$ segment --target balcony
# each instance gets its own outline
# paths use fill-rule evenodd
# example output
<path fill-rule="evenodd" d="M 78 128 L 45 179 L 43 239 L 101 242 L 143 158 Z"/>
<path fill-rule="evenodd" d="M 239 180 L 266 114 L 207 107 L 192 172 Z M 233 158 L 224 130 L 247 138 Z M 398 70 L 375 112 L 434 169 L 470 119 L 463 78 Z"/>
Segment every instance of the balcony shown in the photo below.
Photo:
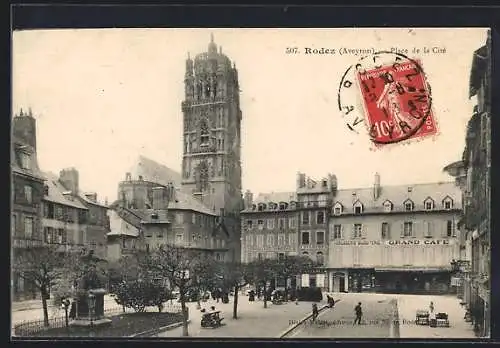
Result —
<path fill-rule="evenodd" d="M 300 247 L 301 250 L 323 250 L 327 249 L 327 245 L 325 244 L 301 244 Z"/>

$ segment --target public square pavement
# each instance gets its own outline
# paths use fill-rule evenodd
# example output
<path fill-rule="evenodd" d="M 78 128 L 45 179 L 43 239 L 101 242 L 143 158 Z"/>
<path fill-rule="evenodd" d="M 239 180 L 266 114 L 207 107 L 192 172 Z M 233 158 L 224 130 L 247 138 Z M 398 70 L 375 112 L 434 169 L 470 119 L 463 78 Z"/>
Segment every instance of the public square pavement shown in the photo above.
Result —
<path fill-rule="evenodd" d="M 393 299 L 397 300 L 398 318 L 398 325 L 394 325 L 395 334 L 395 338 L 398 337 L 397 333 L 399 332 L 399 338 L 411 338 L 450 339 L 457 338 L 476 339 L 472 325 L 464 321 L 465 310 L 460 304 L 460 300 L 454 295 L 416 295 L 394 294 L 358 293 L 329 293 L 336 299 L 342 299 L 339 305 L 343 302 L 347 302 L 356 303 L 356 301 L 366 302 L 369 299 L 375 299 L 384 300 Z M 442 327 L 432 328 L 428 326 L 416 325 L 415 320 L 416 311 L 420 309 L 428 309 L 431 300 L 434 304 L 436 312 L 446 312 L 449 316 L 450 328 Z M 352 316 L 354 319 L 354 313 L 352 312 Z"/>
<path fill-rule="evenodd" d="M 318 317 L 315 322 L 308 320 L 294 330 L 283 338 L 330 338 L 334 339 L 339 338 L 398 338 L 397 329 L 394 325 L 395 314 L 397 311 L 396 300 L 390 298 L 369 296 L 357 297 L 350 297 L 344 296 L 333 308 L 324 310 Z M 362 303 L 363 314 L 361 325 L 354 325 L 355 314 L 354 308 L 358 302 Z M 339 300 L 338 296 L 333 299 Z"/>
<path fill-rule="evenodd" d="M 211 300 L 202 303 L 202 308 L 210 308 L 213 304 L 217 310 L 221 310 L 224 318 L 222 326 L 214 329 L 210 328 L 201 328 L 201 314 L 200 310 L 196 309 L 196 303 L 189 303 L 189 315 L 190 323 L 188 329 L 189 337 L 215 337 L 220 338 L 224 337 L 253 338 L 276 338 L 294 322 L 300 320 L 312 312 L 312 302 L 299 302 L 298 306 L 294 302 L 290 302 L 280 305 L 274 305 L 268 301 L 268 308 L 263 308 L 263 301 L 248 302 L 248 297 L 240 294 L 238 302 L 238 319 L 232 319 L 233 309 L 233 301 L 234 297 L 230 297 L 230 301 L 227 305 Z M 182 326 L 172 330 L 166 331 L 157 335 L 156 337 L 182 337 Z M 320 307 L 324 305 L 325 301 L 317 306 Z"/>

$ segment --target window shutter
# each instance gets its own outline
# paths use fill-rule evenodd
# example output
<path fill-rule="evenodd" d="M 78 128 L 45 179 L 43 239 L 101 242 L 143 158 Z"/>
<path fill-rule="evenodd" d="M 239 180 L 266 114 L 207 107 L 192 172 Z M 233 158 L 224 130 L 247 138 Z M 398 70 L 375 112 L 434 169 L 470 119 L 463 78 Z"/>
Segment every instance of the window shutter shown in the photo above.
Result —
<path fill-rule="evenodd" d="M 363 239 L 367 238 L 367 229 L 365 224 L 362 225 L 362 229 L 361 231 L 362 237 Z"/>
<path fill-rule="evenodd" d="M 354 223 L 352 226 L 352 239 L 353 239 L 355 238 L 356 228 Z"/>
<path fill-rule="evenodd" d="M 340 230 L 340 235 L 341 233 L 340 237 L 339 235 L 340 239 L 343 239 L 345 234 L 344 227 L 344 225 L 341 225 Z"/>
<path fill-rule="evenodd" d="M 441 237 L 445 237 L 447 236 L 447 232 L 448 222 L 447 220 L 443 222 L 443 227 L 441 231 Z"/>
<path fill-rule="evenodd" d="M 404 237 L 404 223 L 405 222 L 401 223 L 401 234 L 400 232 L 401 237 Z"/>

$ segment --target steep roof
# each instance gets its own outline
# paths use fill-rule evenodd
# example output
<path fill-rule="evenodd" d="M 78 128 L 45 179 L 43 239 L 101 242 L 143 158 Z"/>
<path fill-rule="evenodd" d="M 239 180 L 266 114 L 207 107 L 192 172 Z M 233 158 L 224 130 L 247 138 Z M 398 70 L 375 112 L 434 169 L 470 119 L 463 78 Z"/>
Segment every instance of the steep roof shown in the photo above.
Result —
<path fill-rule="evenodd" d="M 99 202 L 95 202 L 89 199 L 85 196 L 85 193 L 80 193 L 79 192 L 78 197 L 86 203 L 97 206 L 105 208 L 109 208 L 106 205 Z"/>
<path fill-rule="evenodd" d="M 48 195 L 44 195 L 44 200 L 64 205 L 87 210 L 87 209 L 77 198 L 73 198 L 69 195 L 62 194 L 68 190 L 59 182 L 58 176 L 52 173 L 48 172 L 43 174 L 45 179 L 45 183 L 48 187 Z"/>
<path fill-rule="evenodd" d="M 166 185 L 170 182 L 174 184 L 174 186 L 179 187 L 181 186 L 181 175 L 178 171 L 173 170 L 168 167 L 157 162 L 144 156 L 140 155 L 137 161 L 134 165 L 129 172 L 135 179 L 142 175 L 143 180 L 152 182 L 157 183 L 162 185 Z"/>
<path fill-rule="evenodd" d="M 169 209 L 190 210 L 203 213 L 209 215 L 217 216 L 217 214 L 197 199 L 191 195 L 180 190 L 176 190 L 176 200 L 170 202 L 168 207 Z"/>
<path fill-rule="evenodd" d="M 254 199 L 254 203 L 256 204 L 261 203 L 268 203 L 272 202 L 275 203 L 297 201 L 297 196 L 295 192 L 273 192 L 269 193 L 261 193 Z"/>
<path fill-rule="evenodd" d="M 383 203 L 388 200 L 394 205 L 393 210 L 399 210 L 404 208 L 404 203 L 409 199 L 414 203 L 416 211 L 420 207 L 424 208 L 424 202 L 428 197 L 432 198 L 436 205 L 440 206 L 441 202 L 448 196 L 452 199 L 455 207 L 461 207 L 461 189 L 453 182 L 442 182 L 438 183 L 413 184 L 405 185 L 395 185 L 381 186 L 380 194 L 377 200 L 374 197 L 374 190 L 372 187 L 368 188 L 359 188 L 338 190 L 333 200 L 333 204 L 341 203 L 347 213 L 353 210 L 353 204 L 357 201 L 362 202 L 364 212 L 374 211 L 383 211 Z"/>

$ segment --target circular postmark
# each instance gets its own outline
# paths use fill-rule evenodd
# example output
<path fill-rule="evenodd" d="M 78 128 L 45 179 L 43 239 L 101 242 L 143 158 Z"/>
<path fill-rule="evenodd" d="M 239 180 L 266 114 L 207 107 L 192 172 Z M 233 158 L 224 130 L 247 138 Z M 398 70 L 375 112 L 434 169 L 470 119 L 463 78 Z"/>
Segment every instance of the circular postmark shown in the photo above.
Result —
<path fill-rule="evenodd" d="M 364 56 L 346 70 L 342 76 L 338 90 L 338 107 L 346 121 L 348 129 L 358 134 L 361 125 L 365 125 L 372 142 L 378 146 L 401 142 L 405 140 L 436 134 L 437 130 L 432 111 L 431 87 L 427 82 L 421 63 L 417 60 L 408 57 L 403 54 L 386 51 L 379 51 L 372 55 Z"/>

